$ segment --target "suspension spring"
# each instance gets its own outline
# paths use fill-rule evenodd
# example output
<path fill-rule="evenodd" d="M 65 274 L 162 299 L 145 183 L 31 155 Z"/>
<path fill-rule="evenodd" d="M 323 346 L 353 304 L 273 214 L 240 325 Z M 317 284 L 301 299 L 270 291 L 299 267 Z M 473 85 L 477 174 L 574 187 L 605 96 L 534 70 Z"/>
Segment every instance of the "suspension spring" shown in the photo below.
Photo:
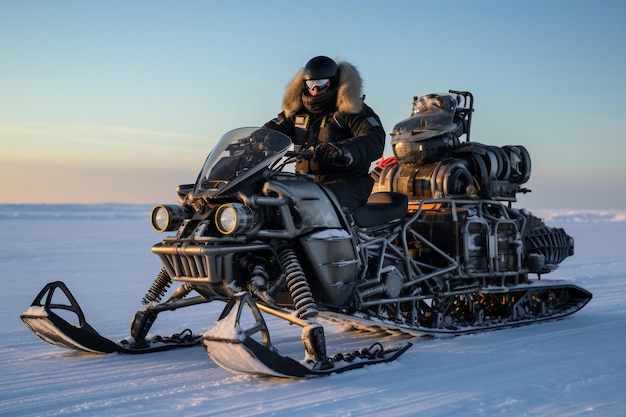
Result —
<path fill-rule="evenodd" d="M 362 299 L 364 299 L 375 295 L 382 294 L 385 290 L 385 286 L 381 284 L 362 290 L 359 290 L 359 294 Z"/>
<path fill-rule="evenodd" d="M 279 255 L 280 261 L 286 276 L 285 280 L 296 309 L 296 313 L 299 318 L 304 319 L 315 317 L 318 313 L 313 296 L 305 275 L 294 251 L 292 248 L 284 248 Z"/>
<path fill-rule="evenodd" d="M 167 271 L 163 267 L 159 272 L 157 276 L 149 289 L 146 294 L 141 301 L 144 306 L 146 306 L 154 302 L 159 303 L 162 299 L 170 286 L 172 281 Z"/>

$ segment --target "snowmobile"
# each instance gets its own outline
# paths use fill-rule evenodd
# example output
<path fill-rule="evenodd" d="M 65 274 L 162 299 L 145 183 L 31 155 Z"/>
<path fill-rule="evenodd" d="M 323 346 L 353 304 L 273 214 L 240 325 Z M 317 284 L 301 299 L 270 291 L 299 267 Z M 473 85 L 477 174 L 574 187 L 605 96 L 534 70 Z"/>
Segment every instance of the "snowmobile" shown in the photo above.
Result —
<path fill-rule="evenodd" d="M 343 210 L 334 194 L 308 176 L 291 169 L 298 158 L 316 158 L 312 150 L 295 148 L 289 137 L 270 129 L 254 127 L 237 128 L 225 134 L 209 154 L 195 182 L 177 187 L 178 205 L 158 205 L 151 211 L 151 223 L 158 232 L 171 232 L 152 248 L 163 266 L 142 300 L 143 308 L 133 316 L 129 338 L 118 342 L 105 338 L 87 323 L 81 309 L 66 285 L 59 281 L 46 284 L 22 317 L 27 326 L 46 342 L 66 348 L 98 353 L 141 353 L 202 344 L 215 363 L 232 372 L 293 378 L 321 376 L 397 359 L 412 345 L 405 341 L 387 347 L 379 343 L 351 352 L 328 354 L 324 325 L 410 336 L 447 336 L 503 328 L 563 318 L 583 308 L 593 295 L 568 281 L 542 279 L 575 251 L 573 239 L 563 229 L 550 227 L 527 210 L 512 208 L 517 194 L 530 191 L 522 187 L 530 178 L 531 164 L 529 153 L 523 146 L 496 147 L 470 141 L 474 97 L 467 91 L 453 91 L 414 97 L 411 115 L 395 125 L 390 136 L 394 156 L 379 161 L 371 174 L 377 182 L 367 204 L 350 213 Z M 214 325 L 200 335 L 187 330 L 167 337 L 147 336 L 159 313 L 214 301 L 227 303 Z M 264 313 L 300 327 L 305 358 L 298 360 L 282 355 L 272 343 Z M 60 314 L 75 315 L 74 325 Z"/>

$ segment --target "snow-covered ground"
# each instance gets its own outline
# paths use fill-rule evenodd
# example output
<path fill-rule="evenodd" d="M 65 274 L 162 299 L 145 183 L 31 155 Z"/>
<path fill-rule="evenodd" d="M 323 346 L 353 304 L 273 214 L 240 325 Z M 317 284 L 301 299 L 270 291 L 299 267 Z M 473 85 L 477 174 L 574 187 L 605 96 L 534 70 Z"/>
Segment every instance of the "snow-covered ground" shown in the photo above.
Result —
<path fill-rule="evenodd" d="M 18 318 L 47 281 L 64 280 L 79 301 L 89 322 L 102 334 L 113 339 L 127 338 L 130 320 L 161 265 L 149 248 L 161 238 L 149 225 L 147 206 L 34 206 L 0 205 L 0 280 L 4 292 L 0 306 L 0 408 L 1 416 L 209 416 L 248 416 L 255 415 L 306 416 L 622 416 L 626 415 L 626 313 L 625 302 L 626 253 L 622 242 L 626 231 L 625 212 L 535 212 L 554 226 L 562 227 L 576 239 L 576 254 L 545 278 L 568 280 L 591 291 L 595 297 L 582 311 L 563 320 L 499 331 L 442 339 L 414 339 L 414 346 L 395 362 L 377 365 L 339 375 L 309 380 L 266 379 L 228 373 L 211 361 L 202 347 L 144 355 L 84 355 L 48 345 L 32 334 Z M 166 335 L 188 327 L 200 331 L 210 327 L 224 306 L 220 302 L 161 314 L 152 332 Z M 327 328 L 329 351 L 345 351 L 370 344 L 374 335 Z M 301 356 L 298 331 L 268 318 L 273 343 L 284 353 Z"/>

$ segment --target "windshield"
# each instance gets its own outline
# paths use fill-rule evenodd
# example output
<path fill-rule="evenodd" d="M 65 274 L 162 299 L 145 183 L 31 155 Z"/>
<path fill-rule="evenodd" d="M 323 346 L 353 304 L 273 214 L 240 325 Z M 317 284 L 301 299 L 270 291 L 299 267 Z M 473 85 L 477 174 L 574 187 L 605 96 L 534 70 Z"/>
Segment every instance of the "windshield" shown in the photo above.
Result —
<path fill-rule="evenodd" d="M 230 131 L 223 135 L 208 156 L 197 179 L 194 191 L 194 197 L 223 195 L 233 191 L 236 185 L 240 184 L 247 178 L 263 170 L 273 162 L 282 157 L 292 144 L 291 139 L 287 136 L 279 132 L 270 129 L 254 127 L 245 127 Z"/>

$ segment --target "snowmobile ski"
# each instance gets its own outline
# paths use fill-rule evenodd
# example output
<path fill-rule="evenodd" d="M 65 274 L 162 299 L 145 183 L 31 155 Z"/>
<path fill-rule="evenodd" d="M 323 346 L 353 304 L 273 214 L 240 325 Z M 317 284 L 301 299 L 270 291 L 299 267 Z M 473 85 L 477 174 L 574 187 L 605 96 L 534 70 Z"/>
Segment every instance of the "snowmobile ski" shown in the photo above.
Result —
<path fill-rule="evenodd" d="M 272 377 L 299 378 L 318 377 L 360 368 L 368 365 L 393 361 L 411 347 L 412 343 L 402 343 L 385 349 L 380 343 L 374 343 L 370 347 L 351 352 L 326 356 L 323 334 L 310 331 L 322 329 L 314 324 L 304 327 L 302 338 L 307 351 L 304 359 L 300 361 L 281 355 L 271 343 L 267 326 L 259 309 L 252 297 L 247 293 L 243 292 L 232 298 L 227 305 L 215 325 L 202 335 L 202 343 L 213 361 L 226 370 L 237 373 Z M 314 350 L 313 355 L 306 340 L 313 333 L 314 344 L 319 344 L 321 336 L 323 349 Z M 244 316 L 246 310 L 252 314 L 246 323 Z"/>
<path fill-rule="evenodd" d="M 21 319 L 35 334 L 43 340 L 53 345 L 69 349 L 92 353 L 106 354 L 115 352 L 136 354 L 167 350 L 175 348 L 199 345 L 199 336 L 193 334 L 188 330 L 165 337 L 157 336 L 139 343 L 123 340 L 116 342 L 100 335 L 86 320 L 83 312 L 76 300 L 65 284 L 60 281 L 47 283 L 36 297 L 28 310 L 21 314 Z M 73 313 L 76 324 L 72 324 L 54 311 Z M 63 293 L 65 300 L 60 303 L 53 303 L 53 297 L 57 289 Z"/>

